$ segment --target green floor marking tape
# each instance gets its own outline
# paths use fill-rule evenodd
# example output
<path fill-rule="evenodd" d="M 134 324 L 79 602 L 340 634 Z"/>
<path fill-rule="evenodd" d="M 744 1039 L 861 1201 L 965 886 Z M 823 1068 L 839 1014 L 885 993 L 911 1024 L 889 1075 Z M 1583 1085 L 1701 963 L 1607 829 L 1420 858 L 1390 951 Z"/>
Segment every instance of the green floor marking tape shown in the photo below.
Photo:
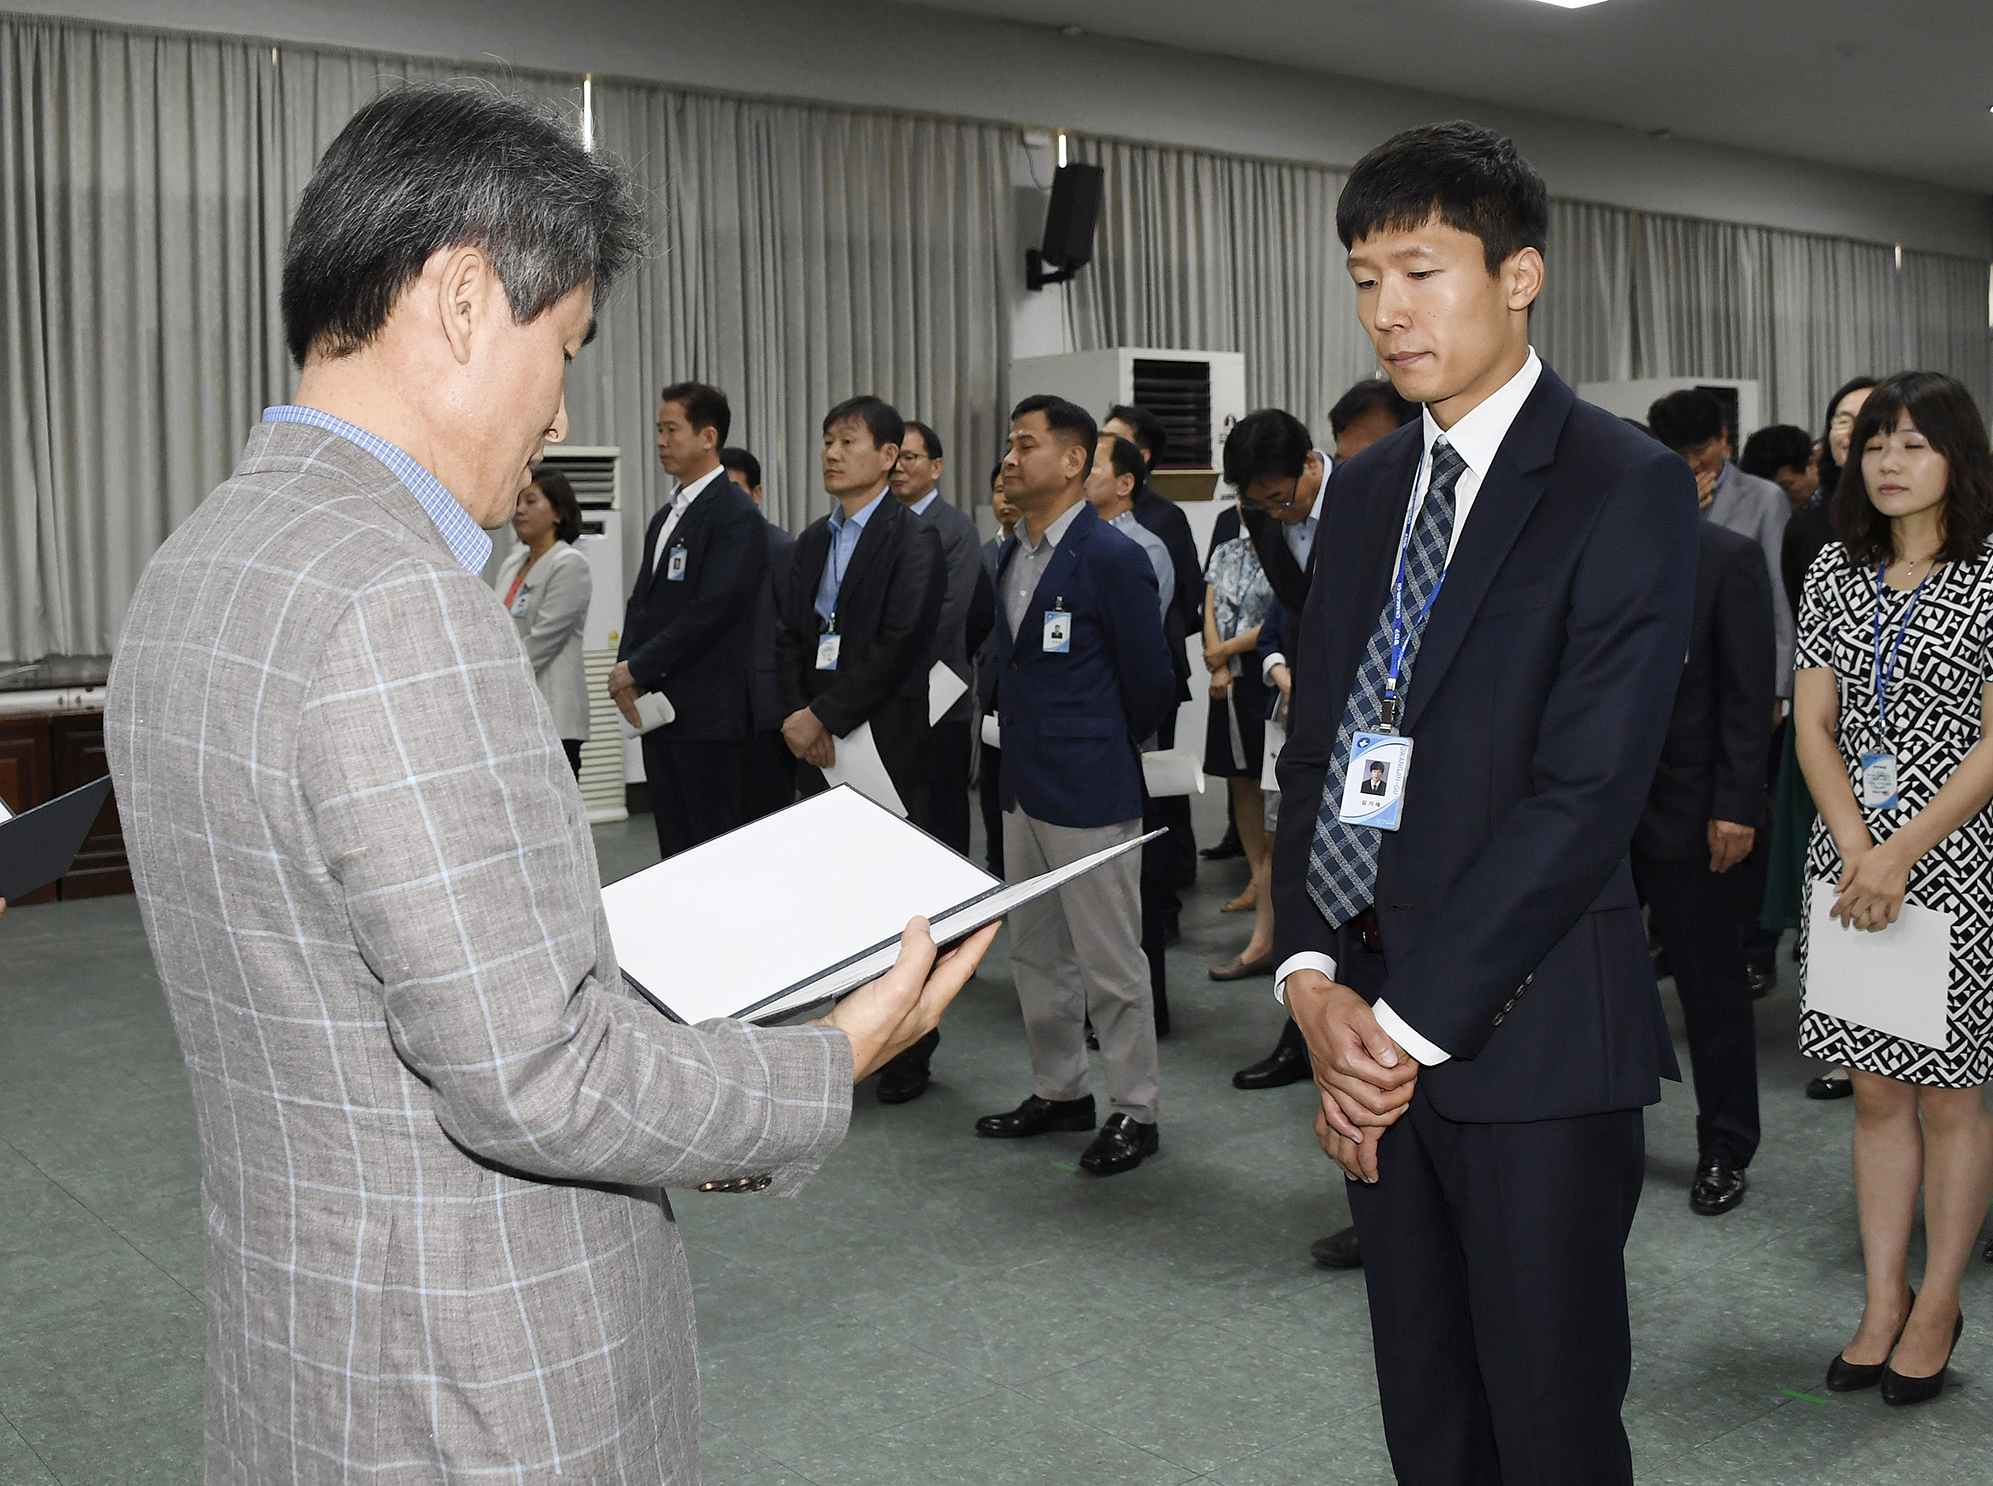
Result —
<path fill-rule="evenodd" d="M 1076 1165 L 1060 1162 L 1053 1162 L 1055 1168 L 1071 1173 L 1076 1173 L 1079 1169 Z"/>
<path fill-rule="evenodd" d="M 1805 1392 L 1786 1387 L 1782 1387 L 1780 1391 L 1789 1397 L 1822 1406 L 1831 1406 L 1830 1401 L 1819 1398 Z"/>

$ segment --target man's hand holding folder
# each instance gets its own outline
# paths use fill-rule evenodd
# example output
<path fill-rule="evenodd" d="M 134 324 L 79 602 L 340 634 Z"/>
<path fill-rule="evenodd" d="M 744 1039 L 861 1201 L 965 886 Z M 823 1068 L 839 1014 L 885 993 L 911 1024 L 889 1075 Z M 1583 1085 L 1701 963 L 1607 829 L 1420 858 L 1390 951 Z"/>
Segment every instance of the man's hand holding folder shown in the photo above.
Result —
<path fill-rule="evenodd" d="M 815 1024 L 842 1029 L 853 1043 L 853 1082 L 859 1081 L 938 1026 L 942 1015 L 973 974 L 993 942 L 999 926 L 992 922 L 968 937 L 938 959 L 926 918 L 915 918 L 907 925 L 893 969 L 849 994 L 834 1010 Z"/>

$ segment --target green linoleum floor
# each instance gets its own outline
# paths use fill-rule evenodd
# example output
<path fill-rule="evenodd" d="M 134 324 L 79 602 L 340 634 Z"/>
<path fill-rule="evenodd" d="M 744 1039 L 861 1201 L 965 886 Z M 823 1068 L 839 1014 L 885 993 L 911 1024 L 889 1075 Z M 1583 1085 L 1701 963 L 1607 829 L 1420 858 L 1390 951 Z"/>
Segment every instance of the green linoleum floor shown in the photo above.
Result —
<path fill-rule="evenodd" d="M 707 1486 L 960 1483 L 964 1486 L 1143 1486 L 1202 1480 L 1236 1486 L 1387 1482 L 1361 1277 L 1316 1269 L 1306 1245 L 1346 1221 L 1346 1205 L 1311 1137 L 1309 1087 L 1236 1093 L 1228 1074 L 1268 1049 L 1282 1020 L 1265 980 L 1220 987 L 1204 971 L 1243 944 L 1249 919 L 1216 911 L 1245 878 L 1237 862 L 1205 866 L 1170 962 L 1175 1034 L 1163 1044 L 1162 1156 L 1104 1182 L 1072 1169 L 1085 1135 L 997 1143 L 972 1138 L 971 1121 L 1030 1092 L 1029 1070 L 1001 944 L 946 1022 L 932 1090 L 914 1105 L 883 1109 L 861 1088 L 848 1143 L 796 1203 L 673 1194 L 700 1297 Z M 0 1486 L 134 1486 L 199 1480 L 201 1320 L 197 1171 L 191 1101 L 130 897 L 13 910 L 0 931 Z M 1851 1333 L 1859 1309 L 1860 1264 L 1848 1170 L 1849 1105 L 1801 1098 L 1810 1069 L 1793 1050 L 1797 979 L 1785 960 L 1781 987 L 1759 1007 L 1765 1136 L 1744 1205 L 1714 1221 L 1691 1214 L 1684 1193 L 1694 1154 L 1692 1101 L 1680 1085 L 1649 1116 L 1648 1187 L 1628 1253 L 1636 1364 L 1626 1415 L 1643 1483 L 1993 1482 L 1993 1266 L 1973 1264 L 1952 1388 L 1937 1405 L 1897 1412 L 1869 1394 L 1832 1398 L 1817 1386 L 1826 1361 Z M 648 817 L 596 830 L 604 876 L 613 880 L 655 858 Z M 1216 796 L 1199 802 L 1202 839 L 1218 834 Z"/>

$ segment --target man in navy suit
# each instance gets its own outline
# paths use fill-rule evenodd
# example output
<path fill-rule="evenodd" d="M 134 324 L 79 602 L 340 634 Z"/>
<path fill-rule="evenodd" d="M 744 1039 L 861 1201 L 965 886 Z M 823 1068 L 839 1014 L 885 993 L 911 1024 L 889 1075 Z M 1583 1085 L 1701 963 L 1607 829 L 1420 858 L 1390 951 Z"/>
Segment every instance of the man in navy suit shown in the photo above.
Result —
<path fill-rule="evenodd" d="M 744 819 L 751 821 L 795 803 L 797 760 L 783 739 L 781 728 L 787 714 L 782 705 L 775 648 L 780 599 L 786 592 L 795 539 L 772 520 L 764 519 L 766 565 L 756 602 L 753 645 L 752 730 L 744 765 Z M 746 448 L 730 447 L 721 450 L 722 463 L 734 483 L 743 489 L 767 518 L 759 459 Z"/>
<path fill-rule="evenodd" d="M 1140 835 L 1143 804 L 1140 751 L 1174 706 L 1175 683 L 1156 575 L 1144 549 L 1097 515 L 1084 494 L 1098 436 L 1088 412 L 1061 398 L 1034 395 L 1014 409 L 1003 473 L 1005 495 L 1023 516 L 999 558 L 997 639 L 1004 857 L 1011 880 L 1020 881 Z M 1010 914 L 1010 956 L 1034 1072 L 1035 1091 L 1014 1110 L 981 1118 L 975 1129 L 984 1137 L 1011 1138 L 1096 1127 L 1084 1027 L 1090 1019 L 1098 1039 L 1113 1112 L 1079 1162 L 1097 1176 L 1129 1171 L 1158 1149 L 1159 1076 L 1148 967 L 1141 945 L 1140 852 L 1130 852 Z"/>
<path fill-rule="evenodd" d="M 674 855 L 735 828 L 743 822 L 745 756 L 752 723 L 754 608 L 768 562 L 763 520 L 755 503 L 728 478 L 719 456 L 731 423 L 729 403 L 721 390 L 689 380 L 664 388 L 655 427 L 659 462 L 678 482 L 678 491 L 647 526 L 641 569 L 630 598 L 609 690 L 631 726 L 641 726 L 635 699 L 646 692 L 662 692 L 674 710 L 674 720 L 645 734 L 642 743 L 647 784 L 662 858 Z"/>
<path fill-rule="evenodd" d="M 1682 460 L 1573 393 L 1529 347 L 1529 311 L 1544 282 L 1545 185 L 1509 142 L 1466 122 L 1410 130 L 1376 149 L 1354 169 L 1337 208 L 1361 319 L 1395 385 L 1426 412 L 1339 470 L 1298 635 L 1292 729 L 1278 768 L 1285 803 L 1275 849 L 1277 982 L 1306 1038 L 1320 1091 L 1317 1138 L 1343 1171 L 1364 1258 L 1385 1431 L 1400 1482 L 1589 1486 L 1633 1480 L 1620 1413 L 1632 1363 L 1622 1253 L 1643 1180 L 1643 1109 L 1676 1072 L 1626 856 L 1659 756 L 1688 641 L 1696 565 L 1695 482 Z M 1394 829 L 1347 822 L 1380 803 L 1347 788 L 1353 752 L 1407 748 L 1409 765 L 1388 771 L 1401 810 Z"/>

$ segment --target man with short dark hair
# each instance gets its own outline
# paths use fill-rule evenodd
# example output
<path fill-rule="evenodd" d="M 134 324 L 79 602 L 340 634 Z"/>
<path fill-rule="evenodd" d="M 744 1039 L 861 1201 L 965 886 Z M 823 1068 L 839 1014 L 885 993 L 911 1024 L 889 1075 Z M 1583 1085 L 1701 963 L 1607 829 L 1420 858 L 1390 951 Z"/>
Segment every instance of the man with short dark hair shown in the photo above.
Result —
<path fill-rule="evenodd" d="M 1755 542 L 1764 554 L 1772 593 L 1783 594 L 1782 562 L 1783 538 L 1793 510 L 1781 489 L 1769 481 L 1744 473 L 1731 460 L 1731 442 L 1721 405 L 1711 392 L 1688 387 L 1656 400 L 1649 408 L 1649 430 L 1655 438 L 1686 460 L 1695 474 L 1704 518 Z M 1769 868 L 1769 832 L 1761 832 L 1747 857 L 1725 877 L 1723 885 L 1742 933 L 1749 977 L 1754 995 L 1762 997 L 1776 984 L 1779 934 L 1759 922 Z M 1784 711 L 1794 688 L 1795 607 L 1782 603 L 1774 606 L 1775 665 L 1773 710 L 1767 724 L 1763 780 L 1767 799 L 1782 750 Z"/>
<path fill-rule="evenodd" d="M 1275 850 L 1276 982 L 1307 1039 L 1320 1095 L 1315 1132 L 1340 1168 L 1361 1241 L 1386 1436 L 1400 1481 L 1625 1486 L 1634 1478 L 1621 1412 L 1631 1364 L 1623 1252 L 1643 1179 L 1642 1109 L 1676 1070 L 1626 858 L 1658 758 L 1688 639 L 1695 570 L 1694 483 L 1680 462 L 1615 417 L 1581 402 L 1530 348 L 1529 313 L 1542 288 L 1549 209 L 1545 185 L 1506 139 L 1464 121 L 1407 131 L 1374 150 L 1353 169 L 1336 210 L 1361 322 L 1397 388 L 1426 412 L 1341 470 L 1319 542 L 1313 599 L 1287 638 L 1297 657 L 1291 731 L 1279 764 L 1283 806 Z M 1385 800 L 1363 800 L 1356 786 L 1372 756 L 1389 763 Z"/>
<path fill-rule="evenodd" d="M 1151 478 L 1168 451 L 1168 433 L 1159 415 L 1138 405 L 1120 404 L 1110 407 L 1099 431 L 1131 441 L 1142 452 L 1144 469 L 1133 496 L 1132 510 L 1137 523 L 1162 540 L 1170 555 L 1173 575 L 1170 612 L 1165 618 L 1179 705 L 1191 699 L 1192 662 L 1186 641 L 1195 636 L 1201 652 L 1204 590 L 1203 567 L 1189 522 L 1180 506 L 1154 489 Z M 1160 933 L 1165 944 L 1180 937 L 1181 891 L 1194 884 L 1199 859 L 1188 795 L 1151 800 L 1145 818 L 1167 828 L 1169 834 L 1144 849 L 1145 911 L 1161 914 Z M 1158 748 L 1175 748 L 1178 711 L 1173 709 L 1158 731 Z M 1168 1034 L 1167 1002 L 1158 1002 L 1158 1034 Z M 1145 947 L 1153 936 L 1145 924 Z"/>
<path fill-rule="evenodd" d="M 647 693 L 662 693 L 674 711 L 670 721 L 646 730 L 641 740 L 647 787 L 662 859 L 738 828 L 744 819 L 745 758 L 752 722 L 754 607 L 767 567 L 766 525 L 752 499 L 729 480 L 720 456 L 732 419 L 723 391 L 689 380 L 663 388 L 655 424 L 657 457 L 678 488 L 646 528 L 642 562 L 627 607 L 616 663 L 607 680 L 610 693 L 632 727 L 643 727 L 636 700 Z"/>
<path fill-rule="evenodd" d="M 761 463 L 751 451 L 737 446 L 721 450 L 721 461 L 728 474 L 762 512 L 767 562 L 756 601 L 753 646 L 752 734 L 748 742 L 743 765 L 743 819 L 750 822 L 795 802 L 797 761 L 782 737 L 781 726 L 787 714 L 782 706 L 775 651 L 779 598 L 786 593 L 795 539 L 766 514 Z"/>
<path fill-rule="evenodd" d="M 890 483 L 905 437 L 905 423 L 893 407 L 875 396 L 861 395 L 835 405 L 822 421 L 823 484 L 837 506 L 797 538 L 777 635 L 778 677 L 787 714 L 781 732 L 799 761 L 799 792 L 807 797 L 828 787 L 821 769 L 833 764 L 840 741 L 868 722 L 880 758 L 910 821 L 926 828 L 935 755 L 928 717 L 929 674 L 948 572 L 938 529 L 891 496 Z M 888 1103 L 903 1103 L 926 1089 L 937 1031 L 909 1048 L 883 1072 L 875 1096 Z"/>
<path fill-rule="evenodd" d="M 967 685 L 971 680 L 969 656 L 987 635 L 993 615 L 991 592 L 980 561 L 981 537 L 973 518 L 943 497 L 938 486 L 944 470 L 943 444 L 937 432 L 925 423 L 907 419 L 898 462 L 890 481 L 897 500 L 932 524 L 940 537 L 947 576 L 934 655 Z M 966 690 L 933 726 L 934 774 L 929 806 L 929 831 L 965 856 L 970 848 L 969 773 L 974 699 Z"/>
<path fill-rule="evenodd" d="M 1297 614 L 1306 603 L 1315 540 L 1325 503 L 1320 499 L 1333 465 L 1330 456 L 1316 447 L 1304 423 L 1281 409 L 1260 409 L 1240 420 L 1226 437 L 1222 459 L 1224 480 L 1238 494 L 1240 519 L 1277 599 Z"/>
<path fill-rule="evenodd" d="M 1143 796 L 1140 748 L 1170 710 L 1174 687 L 1154 571 L 1140 547 L 1098 517 L 1084 494 L 1098 436 L 1092 417 L 1068 400 L 1043 395 L 1025 398 L 1014 410 L 1003 472 L 1005 494 L 1023 516 L 1000 561 L 998 643 L 1005 865 L 1012 881 L 1023 881 L 1140 834 Z M 1125 1173 L 1158 1149 L 1159 1072 L 1147 972 L 1140 944 L 1139 855 L 1131 852 L 1012 913 L 1010 955 L 1036 1086 L 1018 1108 L 978 1120 L 978 1135 L 1004 1139 L 1095 1128 L 1085 1036 L 1089 1019 L 1098 1040 L 1113 1113 L 1079 1161 L 1093 1175 Z"/>
<path fill-rule="evenodd" d="M 1337 462 L 1344 460 L 1419 417 L 1419 407 L 1402 396 L 1388 380 L 1383 378 L 1365 378 L 1353 384 L 1329 410 L 1329 419 Z"/>
<path fill-rule="evenodd" d="M 189 1072 L 200 1140 L 207 1325 L 205 1477 L 208 1481 L 696 1480 L 699 1407 L 693 1297 L 665 1186 L 793 1194 L 843 1139 L 853 1081 L 930 1028 L 989 940 L 937 965 L 923 925 L 910 926 L 898 967 L 810 1026 L 678 1025 L 636 997 L 618 976 L 584 805 L 513 625 L 479 574 L 545 443 L 566 436 L 563 366 L 589 342 L 598 299 L 642 251 L 642 211 L 610 157 L 587 153 L 568 119 L 479 86 L 391 89 L 359 111 L 329 148 L 300 197 L 285 254 L 281 309 L 299 374 L 294 403 L 266 410 L 234 472 L 160 546 L 134 593 L 109 680 L 105 740 L 143 922 Z"/>
<path fill-rule="evenodd" d="M 1737 464 L 1745 474 L 1770 481 L 1780 487 L 1795 513 L 1807 504 L 1819 487 L 1816 441 L 1807 430 L 1790 424 L 1766 426 L 1749 435 Z"/>

